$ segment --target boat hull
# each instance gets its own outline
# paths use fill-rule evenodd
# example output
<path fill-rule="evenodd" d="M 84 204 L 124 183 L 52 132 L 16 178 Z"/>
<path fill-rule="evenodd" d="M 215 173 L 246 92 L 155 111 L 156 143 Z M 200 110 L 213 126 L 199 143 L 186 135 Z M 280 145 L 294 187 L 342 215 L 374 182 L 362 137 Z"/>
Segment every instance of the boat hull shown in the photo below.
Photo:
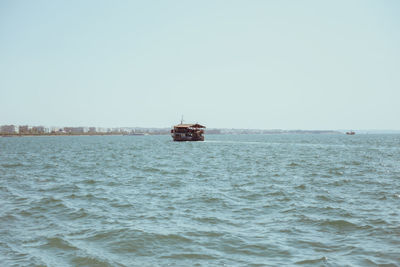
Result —
<path fill-rule="evenodd" d="M 204 136 L 195 136 L 197 137 L 191 136 L 174 135 L 172 135 L 173 141 L 179 141 L 177 142 L 186 141 L 204 141 Z"/>

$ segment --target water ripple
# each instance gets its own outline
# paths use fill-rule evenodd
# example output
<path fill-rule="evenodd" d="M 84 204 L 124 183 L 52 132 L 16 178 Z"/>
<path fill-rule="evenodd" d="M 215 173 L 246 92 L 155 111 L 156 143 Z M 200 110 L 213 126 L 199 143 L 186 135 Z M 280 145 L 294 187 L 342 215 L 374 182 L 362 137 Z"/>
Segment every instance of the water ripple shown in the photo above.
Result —
<path fill-rule="evenodd" d="M 350 137 L 339 135 L 250 135 L 231 136 L 209 135 L 206 142 L 192 143 L 173 143 L 168 136 L 109 136 L 0 138 L 0 261 L 3 266 L 283 266 L 293 265 L 322 266 L 398 266 L 400 262 L 400 214 L 398 210 L 400 202 L 400 151 L 398 135 L 362 135 Z"/>

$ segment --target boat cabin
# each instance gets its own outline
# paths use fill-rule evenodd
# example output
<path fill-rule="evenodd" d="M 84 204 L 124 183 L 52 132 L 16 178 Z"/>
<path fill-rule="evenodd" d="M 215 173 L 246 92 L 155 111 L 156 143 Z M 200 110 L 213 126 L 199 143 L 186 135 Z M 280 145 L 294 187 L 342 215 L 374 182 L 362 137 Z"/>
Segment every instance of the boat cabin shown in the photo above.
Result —
<path fill-rule="evenodd" d="M 171 130 L 171 135 L 174 141 L 204 141 L 204 137 L 203 135 L 205 126 L 195 123 L 197 124 L 181 124 L 183 123 L 176 125 Z"/>

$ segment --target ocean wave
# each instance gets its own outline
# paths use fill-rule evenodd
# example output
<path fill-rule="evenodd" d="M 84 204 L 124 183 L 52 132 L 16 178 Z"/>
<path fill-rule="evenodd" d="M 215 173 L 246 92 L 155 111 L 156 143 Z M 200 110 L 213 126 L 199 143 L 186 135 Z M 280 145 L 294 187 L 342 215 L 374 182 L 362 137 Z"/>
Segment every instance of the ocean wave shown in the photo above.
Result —
<path fill-rule="evenodd" d="M 63 250 L 78 250 L 78 248 L 74 246 L 65 239 L 61 237 L 57 236 L 52 236 L 54 237 L 47 237 L 46 239 L 46 243 L 40 246 L 41 247 L 47 249 L 53 249 L 55 248 Z"/>
<path fill-rule="evenodd" d="M 4 163 L 0 165 L 1 167 L 6 168 L 16 168 L 25 166 L 25 165 L 19 162 L 15 163 Z"/>
<path fill-rule="evenodd" d="M 0 261 L 2 265 L 29 266 L 35 265 L 60 266 L 280 266 L 291 265 L 330 266 L 396 264 L 400 261 L 398 254 L 400 229 L 398 221 L 400 155 L 388 147 L 399 147 L 390 137 L 368 136 L 350 139 L 339 136 L 213 136 L 205 143 L 173 143 L 168 136 L 151 136 L 140 139 L 115 137 L 22 138 L 9 143 L 8 139 L 1 139 L 0 168 Z M 377 149 L 369 150 L 370 143 Z"/>
<path fill-rule="evenodd" d="M 183 260 L 188 259 L 192 259 L 209 260 L 213 260 L 218 259 L 218 256 L 214 256 L 209 254 L 193 253 L 174 253 L 172 254 L 166 255 L 162 255 L 161 258 L 167 258 Z"/>
<path fill-rule="evenodd" d="M 295 264 L 302 265 L 310 264 L 313 265 L 319 263 L 326 263 L 328 260 L 328 258 L 324 256 L 323 257 L 314 259 L 307 259 L 295 262 Z"/>

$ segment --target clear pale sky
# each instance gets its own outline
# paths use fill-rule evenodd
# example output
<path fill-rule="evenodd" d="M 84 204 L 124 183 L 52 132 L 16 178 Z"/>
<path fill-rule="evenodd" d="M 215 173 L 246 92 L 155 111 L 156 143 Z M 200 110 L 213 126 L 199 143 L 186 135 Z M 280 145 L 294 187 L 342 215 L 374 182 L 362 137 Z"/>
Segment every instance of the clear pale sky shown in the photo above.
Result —
<path fill-rule="evenodd" d="M 290 1 L 245 0 L 175 1 L 26 1 L 2 0 L 0 4 L 0 124 L 60 126 L 145 127 L 168 127 L 178 122 L 183 114 L 186 122 L 198 122 L 212 128 L 309 129 L 400 129 L 400 0 Z"/>

